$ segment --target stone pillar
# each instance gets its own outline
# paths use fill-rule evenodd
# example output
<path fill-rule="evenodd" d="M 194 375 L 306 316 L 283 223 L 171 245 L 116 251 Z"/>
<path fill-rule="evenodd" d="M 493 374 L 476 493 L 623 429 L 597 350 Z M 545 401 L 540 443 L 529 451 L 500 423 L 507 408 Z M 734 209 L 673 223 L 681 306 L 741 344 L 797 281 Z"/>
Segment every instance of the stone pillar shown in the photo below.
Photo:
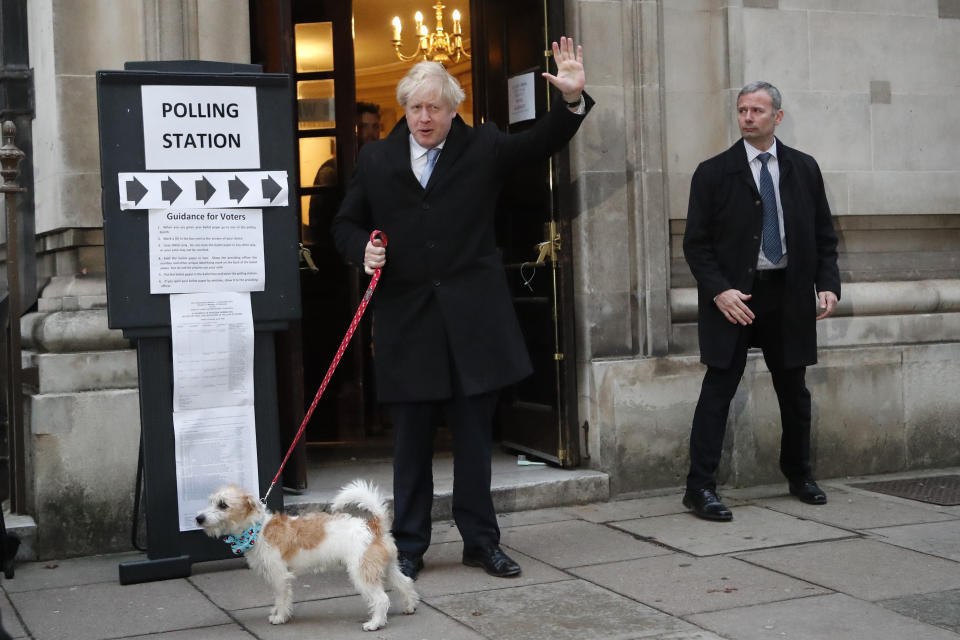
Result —
<path fill-rule="evenodd" d="M 568 1 L 565 6 L 567 31 L 584 44 L 588 90 L 598 103 L 571 144 L 571 173 L 576 185 L 578 217 L 573 224 L 577 330 L 581 416 L 597 426 L 603 422 L 595 412 L 596 396 L 591 363 L 597 359 L 658 355 L 667 353 L 670 335 L 669 290 L 669 248 L 663 108 L 664 100 L 662 43 L 663 11 L 661 0 Z M 617 456 L 603 428 L 590 431 L 591 464 L 606 469 Z"/>
<path fill-rule="evenodd" d="M 36 312 L 23 318 L 24 345 L 36 378 L 36 388 L 27 401 L 27 420 L 33 434 L 28 446 L 28 509 L 37 521 L 36 552 L 41 558 L 128 548 L 139 435 L 136 353 L 120 333 L 107 327 L 95 72 L 104 69 L 122 69 L 124 62 L 149 59 L 197 59 L 249 62 L 249 13 L 247 0 L 133 0 L 118 3 L 101 0 L 31 0 L 28 4 L 30 62 L 34 69 L 37 103 L 34 144 L 39 278 L 44 285 Z"/>

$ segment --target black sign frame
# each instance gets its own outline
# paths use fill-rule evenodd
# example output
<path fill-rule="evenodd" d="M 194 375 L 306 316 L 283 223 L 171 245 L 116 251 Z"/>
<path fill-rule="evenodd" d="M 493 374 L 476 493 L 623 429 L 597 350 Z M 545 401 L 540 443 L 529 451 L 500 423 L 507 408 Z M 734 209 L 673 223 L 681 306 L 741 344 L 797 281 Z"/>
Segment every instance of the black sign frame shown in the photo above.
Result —
<path fill-rule="evenodd" d="M 119 173 L 145 172 L 142 105 L 140 87 L 146 85 L 251 86 L 256 88 L 261 170 L 287 170 L 289 194 L 287 206 L 263 208 L 264 251 L 266 284 L 265 291 L 250 293 L 254 323 L 287 322 L 301 318 L 301 302 L 298 273 L 299 227 L 296 180 L 291 80 L 288 74 L 220 73 L 188 73 L 145 71 L 98 71 L 97 76 L 101 157 L 101 176 L 105 255 L 107 270 L 108 318 L 110 329 L 124 329 L 126 337 L 157 334 L 156 328 L 170 328 L 169 295 L 150 293 L 148 215 L 146 210 L 120 210 Z M 203 166 L 173 172 L 206 171 Z"/>
<path fill-rule="evenodd" d="M 172 406 L 173 386 L 169 294 L 150 294 L 148 211 L 120 209 L 119 173 L 146 173 L 141 90 L 142 85 L 249 86 L 256 87 L 261 171 L 288 171 L 288 205 L 263 208 L 265 291 L 250 293 L 255 331 L 254 358 L 254 398 L 260 495 L 266 491 L 281 460 L 277 398 L 274 332 L 284 330 L 301 316 L 299 277 L 299 222 L 296 195 L 296 157 L 291 79 L 287 74 L 259 74 L 259 66 L 199 61 L 127 62 L 125 71 L 98 71 L 97 87 L 108 311 L 108 325 L 137 342 L 141 424 L 141 449 L 146 493 L 147 559 L 120 563 L 118 572 L 121 585 L 190 576 L 192 563 L 231 557 L 229 546 L 197 530 L 181 532 L 179 526 Z M 278 486 L 266 505 L 273 511 L 283 510 L 283 495 Z M 203 166 L 174 172 L 205 171 Z"/>

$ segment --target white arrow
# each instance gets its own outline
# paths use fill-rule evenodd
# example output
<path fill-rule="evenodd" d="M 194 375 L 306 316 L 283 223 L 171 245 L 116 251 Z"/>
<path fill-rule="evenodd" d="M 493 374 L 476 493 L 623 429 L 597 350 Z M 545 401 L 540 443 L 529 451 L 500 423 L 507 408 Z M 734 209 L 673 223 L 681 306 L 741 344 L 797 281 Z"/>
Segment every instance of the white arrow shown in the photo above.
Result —
<path fill-rule="evenodd" d="M 120 209 L 124 210 L 168 208 L 171 204 L 167 198 L 171 195 L 168 180 L 172 180 L 184 190 L 175 199 L 178 208 L 240 208 L 282 207 L 288 205 L 290 192 L 287 171 L 240 171 L 236 172 L 133 172 L 118 174 Z M 138 184 L 143 186 L 130 190 L 127 184 Z M 246 192 L 241 188 L 237 181 L 246 187 Z M 262 189 L 263 184 L 270 185 L 269 189 Z M 166 193 L 163 186 L 167 182 Z"/>

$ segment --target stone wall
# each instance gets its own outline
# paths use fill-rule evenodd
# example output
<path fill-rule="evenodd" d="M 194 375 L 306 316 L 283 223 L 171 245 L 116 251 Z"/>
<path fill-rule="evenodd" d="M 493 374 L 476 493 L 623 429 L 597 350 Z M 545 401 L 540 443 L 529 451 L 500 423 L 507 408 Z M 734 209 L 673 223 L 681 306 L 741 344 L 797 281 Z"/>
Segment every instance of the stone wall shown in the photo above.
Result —
<path fill-rule="evenodd" d="M 958 214 L 960 158 L 952 151 L 957 141 L 956 119 L 951 106 L 960 94 L 960 21 L 938 0 L 745 0 L 741 2 L 681 0 L 664 2 L 664 56 L 667 108 L 665 112 L 670 169 L 670 219 L 685 219 L 690 175 L 699 161 L 720 152 L 739 137 L 734 109 L 737 90 L 749 81 L 763 79 L 777 86 L 783 92 L 785 117 L 776 133 L 786 144 L 800 148 L 818 159 L 824 174 L 834 215 Z"/>
<path fill-rule="evenodd" d="M 960 12 L 950 0 L 568 0 L 565 5 L 572 33 L 585 45 L 589 89 L 599 104 L 574 142 L 571 163 L 579 196 L 579 215 L 574 223 L 581 420 L 589 420 L 590 465 L 610 472 L 613 492 L 682 484 L 686 469 L 689 428 L 704 369 L 697 361 L 694 283 L 682 255 L 681 242 L 692 173 L 699 162 L 728 148 L 739 136 L 735 114 L 736 92 L 749 81 L 763 79 L 780 87 L 786 116 L 777 133 L 785 143 L 810 153 L 820 161 L 841 241 L 840 265 L 846 289 L 856 300 L 845 299 L 837 317 L 821 325 L 822 362 L 808 374 L 817 414 L 818 474 L 837 475 L 960 463 L 956 447 L 945 452 L 930 434 L 955 442 L 960 431 L 960 403 L 947 394 L 937 398 L 936 410 L 920 410 L 926 391 L 916 381 L 921 370 L 936 370 L 955 385 L 958 370 L 940 360 L 940 353 L 955 353 L 960 341 L 960 321 L 952 304 L 929 311 L 903 307 L 902 302 L 940 289 L 952 300 L 960 273 L 960 158 L 951 153 L 960 138 L 950 106 L 960 93 Z M 776 480 L 777 413 L 768 375 L 754 353 L 732 411 L 722 480 L 743 484 Z M 878 420 L 883 429 L 868 437 Z M 876 420 L 872 408 L 884 408 Z"/>
<path fill-rule="evenodd" d="M 808 369 L 807 383 L 813 397 L 812 461 L 815 475 L 825 478 L 957 465 L 960 448 L 960 413 L 955 390 L 960 388 L 960 342 L 940 344 L 902 344 L 822 350 L 819 364 Z M 687 472 L 690 424 L 704 370 L 696 355 L 598 360 L 592 363 L 597 410 L 590 430 L 599 433 L 594 450 L 605 460 L 613 495 L 658 487 L 682 486 Z M 759 353 L 751 353 L 740 388 L 732 404 L 718 482 L 732 486 L 785 482 L 778 468 L 780 429 L 779 412 L 769 374 Z"/>

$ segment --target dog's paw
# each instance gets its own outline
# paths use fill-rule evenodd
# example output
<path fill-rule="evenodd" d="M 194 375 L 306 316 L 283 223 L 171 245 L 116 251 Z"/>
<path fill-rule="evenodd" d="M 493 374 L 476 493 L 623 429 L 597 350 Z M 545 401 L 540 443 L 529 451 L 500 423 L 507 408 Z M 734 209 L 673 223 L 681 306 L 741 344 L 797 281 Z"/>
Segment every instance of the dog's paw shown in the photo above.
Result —
<path fill-rule="evenodd" d="M 386 623 L 385 621 L 378 621 L 370 620 L 362 625 L 363 631 L 374 631 L 384 627 Z"/>
<path fill-rule="evenodd" d="M 276 625 L 283 624 L 289 621 L 291 616 L 289 614 L 285 614 L 274 612 L 268 617 L 270 623 Z"/>

